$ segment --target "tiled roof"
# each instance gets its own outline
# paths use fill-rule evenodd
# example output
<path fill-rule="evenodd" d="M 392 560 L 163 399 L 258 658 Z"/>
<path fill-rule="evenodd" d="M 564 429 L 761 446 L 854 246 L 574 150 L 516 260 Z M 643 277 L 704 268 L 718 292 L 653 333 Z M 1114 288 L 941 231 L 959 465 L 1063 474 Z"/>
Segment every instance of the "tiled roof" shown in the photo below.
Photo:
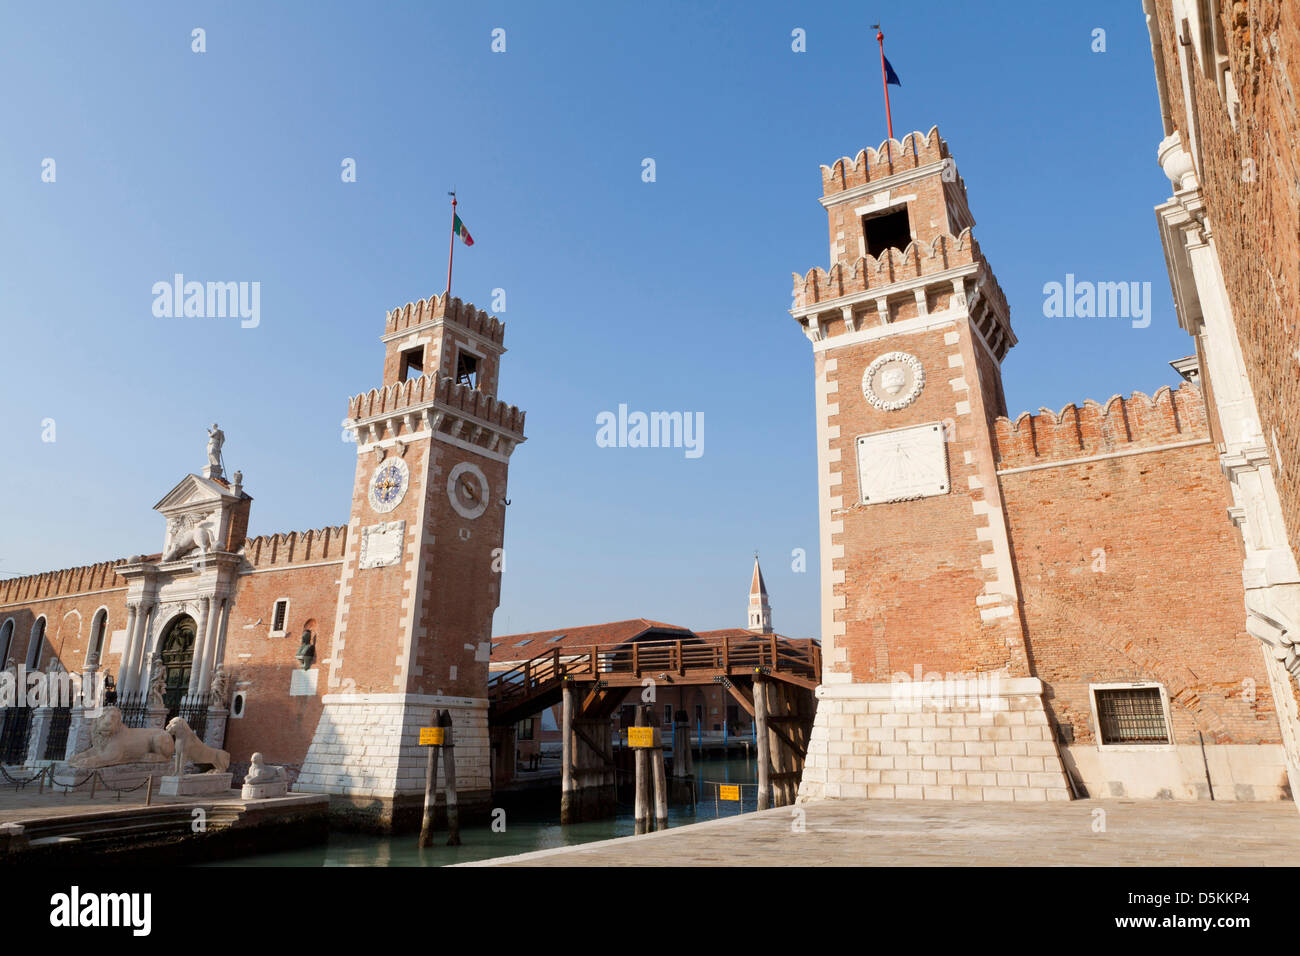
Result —
<path fill-rule="evenodd" d="M 567 652 L 579 647 L 598 646 L 617 646 L 634 640 L 717 639 L 730 636 L 733 640 L 765 640 L 773 636 L 782 641 L 794 640 L 784 635 L 763 635 L 741 628 L 730 628 L 696 632 L 686 628 L 661 622 L 641 618 L 602 624 L 499 636 L 492 639 L 491 663 L 495 665 L 531 659 L 556 649 Z"/>
<path fill-rule="evenodd" d="M 617 645 L 643 637 L 650 640 L 668 640 L 693 637 L 694 633 L 686 628 L 647 619 L 638 618 L 624 621 L 494 637 L 492 641 L 491 661 L 495 663 L 530 659 L 552 650 L 591 646 Z"/>

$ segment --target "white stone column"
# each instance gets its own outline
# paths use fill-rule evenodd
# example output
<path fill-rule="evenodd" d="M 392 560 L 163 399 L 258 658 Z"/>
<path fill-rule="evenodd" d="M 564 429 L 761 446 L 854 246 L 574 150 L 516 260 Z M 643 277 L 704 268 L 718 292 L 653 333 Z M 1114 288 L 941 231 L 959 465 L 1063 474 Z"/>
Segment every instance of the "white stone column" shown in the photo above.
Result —
<path fill-rule="evenodd" d="M 201 597 L 200 615 L 197 628 L 191 668 L 191 675 L 187 693 L 191 697 L 203 692 L 202 675 L 203 663 L 205 659 L 207 644 L 207 629 L 211 598 Z"/>
<path fill-rule="evenodd" d="M 198 686 L 205 692 L 209 687 L 214 670 L 224 650 L 225 629 L 228 617 L 229 599 L 223 598 L 209 616 L 208 627 L 209 634 L 205 642 L 205 651 L 202 671 Z"/>
<path fill-rule="evenodd" d="M 152 604 L 146 609 L 142 609 L 143 624 L 141 628 L 140 649 L 132 680 L 132 691 L 147 691 L 147 685 L 149 674 L 149 663 L 151 655 L 151 637 L 156 624 L 157 604 Z"/>
<path fill-rule="evenodd" d="M 136 602 L 130 609 L 130 621 L 128 629 L 127 646 L 120 668 L 118 684 L 119 695 L 133 693 L 141 650 L 140 646 L 146 615 L 142 602 Z"/>
<path fill-rule="evenodd" d="M 121 684 L 125 681 L 125 676 L 129 668 L 129 663 L 133 648 L 132 644 L 136 622 L 136 606 L 133 602 L 126 605 L 127 614 L 125 642 L 118 665 L 118 691 L 122 690 Z M 102 653 L 105 659 L 108 653 L 107 645 Z"/>
<path fill-rule="evenodd" d="M 1188 258 L 1202 312 L 1204 327 L 1202 339 L 1207 367 L 1203 372 L 1210 379 L 1226 444 L 1231 448 L 1263 442 L 1253 394 L 1245 368 L 1213 245 L 1198 228 L 1186 232 Z"/>

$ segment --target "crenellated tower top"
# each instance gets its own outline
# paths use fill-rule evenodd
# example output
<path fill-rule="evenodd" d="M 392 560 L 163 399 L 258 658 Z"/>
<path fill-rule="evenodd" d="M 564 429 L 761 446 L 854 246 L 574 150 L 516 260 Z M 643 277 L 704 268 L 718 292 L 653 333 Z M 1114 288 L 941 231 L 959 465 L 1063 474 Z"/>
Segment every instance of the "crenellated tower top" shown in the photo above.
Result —
<path fill-rule="evenodd" d="M 493 316 L 460 299 L 445 294 L 432 296 L 389 311 L 386 315 L 384 336 L 385 352 L 383 384 L 389 386 L 422 376 L 449 377 L 456 382 L 495 397 L 498 382 L 499 358 L 504 352 L 504 324 Z"/>
<path fill-rule="evenodd" d="M 971 233 L 975 222 L 968 205 L 965 185 L 936 126 L 924 135 L 919 131 L 821 167 L 823 191 L 820 201 L 828 215 L 830 268 L 795 274 L 792 313 L 815 344 L 839 335 L 923 318 L 955 308 L 965 309 L 998 362 L 1015 343 L 1005 297 Z"/>

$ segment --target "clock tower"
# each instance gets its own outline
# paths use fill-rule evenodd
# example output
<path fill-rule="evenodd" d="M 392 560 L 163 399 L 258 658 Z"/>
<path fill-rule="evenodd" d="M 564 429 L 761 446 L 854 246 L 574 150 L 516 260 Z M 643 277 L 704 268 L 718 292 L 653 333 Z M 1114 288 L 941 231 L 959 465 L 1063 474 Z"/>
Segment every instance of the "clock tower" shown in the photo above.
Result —
<path fill-rule="evenodd" d="M 946 143 L 934 127 L 822 167 L 822 205 L 828 214 L 830 267 L 795 275 L 793 315 L 812 345 L 816 386 L 823 666 L 815 726 L 800 798 L 847 797 L 1030 799 L 1069 798 L 1054 745 L 1035 741 L 1037 773 L 1013 772 L 1011 755 L 1026 756 L 1024 741 L 1011 739 L 1010 724 L 1046 723 L 1041 681 L 1033 677 L 995 458 L 994 420 L 1006 414 L 1000 364 L 1015 343 L 1006 300 L 974 237 L 966 192 Z"/>
<path fill-rule="evenodd" d="M 487 682 L 493 614 L 499 603 L 508 462 L 524 435 L 524 412 L 496 398 L 504 324 L 470 304 L 444 296 L 409 304 L 386 315 L 383 386 L 351 398 L 343 425 L 356 444 L 357 462 L 334 632 L 321 717 L 295 790 L 332 793 L 336 812 L 384 829 L 417 817 L 423 796 L 426 755 L 418 743 L 418 728 L 435 724 L 438 710 L 449 710 L 453 719 L 459 801 L 467 809 L 488 807 L 491 793 Z"/>

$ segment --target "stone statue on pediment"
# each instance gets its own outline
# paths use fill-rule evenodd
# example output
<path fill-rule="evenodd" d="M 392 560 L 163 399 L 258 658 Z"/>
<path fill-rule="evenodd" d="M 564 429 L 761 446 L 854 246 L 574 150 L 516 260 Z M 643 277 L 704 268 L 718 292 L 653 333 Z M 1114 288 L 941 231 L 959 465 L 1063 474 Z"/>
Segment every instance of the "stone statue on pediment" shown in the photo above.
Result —
<path fill-rule="evenodd" d="M 222 449 L 225 438 L 224 432 L 220 429 L 217 423 L 212 423 L 208 431 L 209 439 L 207 445 L 208 464 L 204 471 L 204 477 L 211 479 L 218 479 L 223 477 L 223 470 Z"/>

